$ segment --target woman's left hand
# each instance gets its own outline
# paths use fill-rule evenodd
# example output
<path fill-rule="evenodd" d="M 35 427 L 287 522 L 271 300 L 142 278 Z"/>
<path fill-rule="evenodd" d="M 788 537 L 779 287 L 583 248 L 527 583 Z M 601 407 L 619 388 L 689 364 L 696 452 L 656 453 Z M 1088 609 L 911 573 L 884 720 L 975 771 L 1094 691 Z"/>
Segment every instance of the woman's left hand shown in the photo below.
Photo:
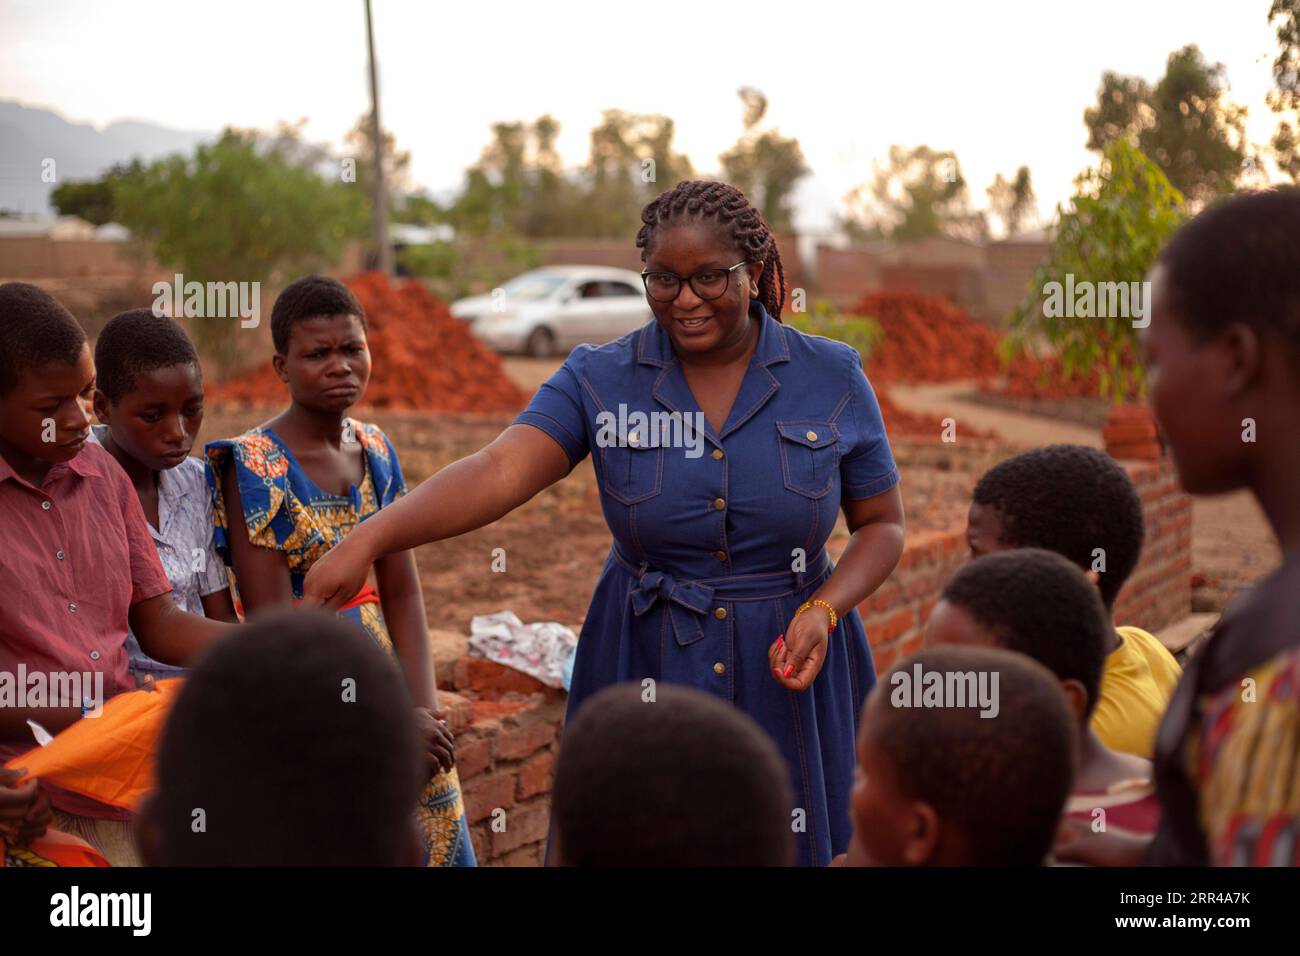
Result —
<path fill-rule="evenodd" d="M 820 606 L 812 606 L 792 619 L 785 630 L 769 648 L 769 659 L 774 679 L 788 689 L 802 692 L 810 686 L 820 671 L 824 661 L 829 638 L 828 630 L 830 621 L 828 612 Z"/>

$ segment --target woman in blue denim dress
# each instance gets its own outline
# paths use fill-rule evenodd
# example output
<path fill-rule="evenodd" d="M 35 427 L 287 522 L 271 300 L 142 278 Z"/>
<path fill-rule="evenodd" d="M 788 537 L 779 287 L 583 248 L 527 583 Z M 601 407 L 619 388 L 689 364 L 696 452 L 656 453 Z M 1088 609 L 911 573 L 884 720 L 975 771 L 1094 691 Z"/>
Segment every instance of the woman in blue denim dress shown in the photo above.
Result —
<path fill-rule="evenodd" d="M 571 716 L 594 691 L 620 681 L 681 683 L 715 695 L 746 711 L 775 741 L 788 762 L 795 799 L 790 815 L 801 865 L 825 865 L 847 849 L 857 721 L 875 676 L 864 628 L 854 608 L 888 578 L 902 553 L 903 519 L 898 475 L 875 398 L 856 351 L 843 343 L 797 332 L 778 321 L 785 290 L 779 252 L 762 217 L 733 186 L 714 182 L 684 182 L 647 205 L 637 243 L 646 262 L 645 283 L 654 321 L 612 343 L 576 348 L 508 429 L 485 449 L 448 467 L 363 525 L 311 569 L 304 586 L 307 599 L 334 605 L 353 594 L 375 556 L 479 528 L 520 505 L 592 454 L 605 518 L 614 537 L 578 641 L 567 714 Z M 842 510 L 852 537 L 836 567 L 824 547 Z"/>

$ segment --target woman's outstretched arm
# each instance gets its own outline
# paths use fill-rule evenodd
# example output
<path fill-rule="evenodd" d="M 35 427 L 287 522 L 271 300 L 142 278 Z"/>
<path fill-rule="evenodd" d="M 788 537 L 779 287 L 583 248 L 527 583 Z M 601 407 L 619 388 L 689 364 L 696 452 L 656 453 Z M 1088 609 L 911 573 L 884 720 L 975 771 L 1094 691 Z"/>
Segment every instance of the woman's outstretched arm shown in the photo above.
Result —
<path fill-rule="evenodd" d="M 474 454 L 446 466 L 402 498 L 362 523 L 310 569 L 304 583 L 304 604 L 322 604 L 333 610 L 347 602 L 361 587 L 372 564 L 382 556 L 462 534 L 490 524 L 564 477 L 571 470 L 568 458 L 561 446 L 541 429 L 522 424 L 510 426 L 490 444 Z"/>

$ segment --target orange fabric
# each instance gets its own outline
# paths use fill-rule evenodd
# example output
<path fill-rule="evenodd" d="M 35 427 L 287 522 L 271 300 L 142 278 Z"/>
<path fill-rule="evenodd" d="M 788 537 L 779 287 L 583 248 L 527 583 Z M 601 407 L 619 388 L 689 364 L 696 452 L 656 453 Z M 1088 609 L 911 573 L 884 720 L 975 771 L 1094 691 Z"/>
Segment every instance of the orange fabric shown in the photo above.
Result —
<path fill-rule="evenodd" d="M 60 733 L 46 747 L 37 747 L 9 761 L 5 766 L 26 768 L 29 777 L 35 777 L 112 806 L 134 811 L 143 797 L 154 786 L 154 763 L 166 716 L 184 682 L 183 677 L 157 681 L 155 691 L 132 691 L 115 696 L 105 704 L 100 716 L 83 718 Z"/>
<path fill-rule="evenodd" d="M 110 863 L 92 846 L 76 837 L 58 830 L 48 829 L 44 835 L 31 841 L 26 847 L 12 844 L 0 833 L 0 869 L 6 866 L 19 867 L 25 866 L 38 867 L 109 867 Z"/>

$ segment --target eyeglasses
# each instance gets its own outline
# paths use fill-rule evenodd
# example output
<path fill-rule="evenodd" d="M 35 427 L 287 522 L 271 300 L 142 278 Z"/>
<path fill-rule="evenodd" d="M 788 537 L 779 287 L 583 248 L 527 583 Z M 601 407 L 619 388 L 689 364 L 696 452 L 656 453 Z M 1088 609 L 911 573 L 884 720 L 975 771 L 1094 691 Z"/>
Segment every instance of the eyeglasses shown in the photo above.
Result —
<path fill-rule="evenodd" d="M 731 273 L 747 264 L 746 259 L 727 269 L 701 269 L 684 280 L 689 282 L 692 291 L 702 300 L 707 301 L 719 298 L 728 290 Z M 657 302 L 666 303 L 674 301 L 679 294 L 684 277 L 671 272 L 657 271 L 642 271 L 641 275 L 648 297 Z"/>

